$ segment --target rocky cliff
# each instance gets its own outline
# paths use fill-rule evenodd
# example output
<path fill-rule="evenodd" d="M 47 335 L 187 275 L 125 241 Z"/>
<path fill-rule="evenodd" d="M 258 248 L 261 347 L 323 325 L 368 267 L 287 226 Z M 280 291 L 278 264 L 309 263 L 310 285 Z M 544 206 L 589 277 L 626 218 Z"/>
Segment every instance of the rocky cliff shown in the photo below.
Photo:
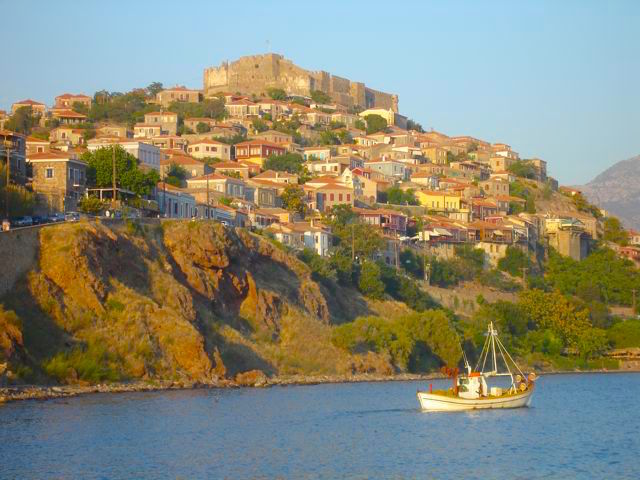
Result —
<path fill-rule="evenodd" d="M 621 219 L 627 227 L 640 229 L 640 155 L 617 163 L 603 172 L 586 185 L 579 187 L 590 201 L 605 209 Z"/>
<path fill-rule="evenodd" d="M 258 369 L 267 374 L 336 374 L 363 371 L 390 372 L 389 362 L 374 355 L 358 359 L 331 345 L 331 325 L 368 313 L 374 308 L 354 291 L 342 290 L 330 293 L 312 279 L 308 266 L 263 238 L 241 230 L 226 229 L 220 224 L 196 222 L 167 222 L 151 224 L 106 224 L 84 222 L 42 228 L 39 237 L 39 257 L 35 264 L 0 301 L 0 364 L 6 362 L 12 376 L 31 382 L 92 383 L 111 380 L 150 379 L 204 381 Z"/>

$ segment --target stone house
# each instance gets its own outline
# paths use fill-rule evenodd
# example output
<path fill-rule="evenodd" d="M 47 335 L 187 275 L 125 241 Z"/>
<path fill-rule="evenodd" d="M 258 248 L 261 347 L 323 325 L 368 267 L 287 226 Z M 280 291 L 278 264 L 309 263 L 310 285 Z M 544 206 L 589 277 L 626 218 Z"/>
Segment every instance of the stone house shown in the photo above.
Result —
<path fill-rule="evenodd" d="M 133 138 L 133 133 L 125 126 L 110 124 L 100 125 L 96 130 L 96 136 L 100 137 L 105 136 L 109 137 L 128 138 Z"/>
<path fill-rule="evenodd" d="M 12 104 L 11 111 L 11 115 L 15 114 L 18 109 L 24 107 L 31 107 L 32 111 L 34 115 L 40 115 L 42 118 L 45 114 L 47 109 L 45 104 L 40 102 L 35 101 L 31 99 L 26 99 Z"/>
<path fill-rule="evenodd" d="M 280 196 L 287 184 L 277 183 L 267 180 L 257 180 L 254 178 L 250 178 L 247 182 L 247 194 L 246 198 L 252 202 L 260 208 L 278 208 L 282 207 L 282 201 Z"/>
<path fill-rule="evenodd" d="M 62 109 L 54 108 L 56 109 L 51 109 L 50 113 L 52 118 L 58 120 L 62 124 L 68 125 L 79 124 L 83 123 L 87 121 L 87 116 L 69 109 Z"/>
<path fill-rule="evenodd" d="M 490 168 L 492 172 L 497 172 L 508 171 L 509 167 L 514 164 L 516 160 L 508 157 L 500 156 L 494 156 L 490 158 Z"/>
<path fill-rule="evenodd" d="M 235 100 L 226 104 L 225 108 L 228 113 L 230 117 L 234 118 L 259 117 L 260 115 L 260 105 L 250 101 L 246 99 L 238 99 L 240 100 Z"/>
<path fill-rule="evenodd" d="M 84 136 L 85 130 L 71 127 L 67 126 L 61 126 L 51 130 L 49 136 L 49 141 L 52 143 L 62 143 L 73 146 L 84 145 L 85 141 Z"/>
<path fill-rule="evenodd" d="M 66 93 L 55 97 L 55 108 L 64 109 L 72 109 L 75 103 L 79 103 L 83 105 L 88 109 L 91 109 L 92 100 L 89 96 L 82 94 L 74 94 Z"/>
<path fill-rule="evenodd" d="M 203 124 L 209 127 L 209 129 L 214 128 L 217 124 L 218 121 L 212 118 L 200 117 L 191 117 L 184 119 L 184 123 L 185 129 L 189 129 L 193 132 L 197 132 L 198 125 Z"/>
<path fill-rule="evenodd" d="M 64 212 L 77 210 L 78 202 L 84 195 L 86 186 L 86 163 L 78 158 L 74 152 L 46 152 L 33 154 L 29 158 L 33 171 L 33 177 L 32 186 L 38 201 L 38 210 L 49 212 Z"/>
<path fill-rule="evenodd" d="M 187 146 L 187 152 L 192 156 L 196 158 L 218 158 L 224 161 L 227 161 L 231 159 L 231 146 L 227 144 L 218 141 L 207 139 L 194 141 Z"/>
<path fill-rule="evenodd" d="M 159 134 L 177 135 L 178 116 L 176 113 L 167 111 L 161 111 L 159 112 L 151 112 L 144 115 L 144 124 L 153 125 L 158 125 L 161 127 L 161 131 Z"/>
<path fill-rule="evenodd" d="M 9 147 L 9 152 L 11 181 L 18 184 L 24 185 L 26 181 L 26 162 L 27 156 L 26 147 L 26 136 L 7 130 L 0 130 L 0 163 L 5 164 L 7 157 L 7 147 L 5 141 Z M 2 178 L 2 183 L 6 180 Z"/>
<path fill-rule="evenodd" d="M 133 138 L 146 138 L 148 139 L 162 135 L 162 128 L 159 124 L 141 123 L 136 123 L 134 126 L 134 133 Z"/>
<path fill-rule="evenodd" d="M 202 160 L 191 157 L 187 155 L 172 155 L 167 159 L 161 160 L 160 165 L 160 175 L 163 179 L 168 174 L 172 164 L 182 168 L 186 173 L 186 177 L 187 179 L 204 175 L 204 174 L 213 173 L 213 169 L 212 166 L 207 166 Z"/>
<path fill-rule="evenodd" d="M 177 86 L 165 89 L 157 93 L 155 99 L 155 103 L 167 108 L 174 102 L 180 102 L 197 103 L 201 101 L 202 95 L 199 90 L 189 89 L 183 86 Z"/>
<path fill-rule="evenodd" d="M 289 134 L 280 132 L 275 130 L 268 130 L 251 136 L 251 139 L 259 140 L 263 140 L 274 144 L 281 145 L 288 145 L 293 143 L 293 136 Z"/>
<path fill-rule="evenodd" d="M 407 226 L 407 215 L 399 211 L 384 209 L 370 209 L 354 208 L 354 212 L 358 215 L 362 222 L 371 225 L 378 227 L 382 230 L 384 234 L 392 234 L 405 235 Z"/>
<path fill-rule="evenodd" d="M 232 161 L 228 161 L 226 162 L 222 162 L 212 163 L 211 166 L 215 172 L 224 175 L 228 176 L 232 176 L 239 175 L 243 179 L 247 180 L 250 176 L 250 167 L 247 165 Z"/>
<path fill-rule="evenodd" d="M 236 198 L 245 199 L 245 189 L 246 185 L 243 180 L 216 173 L 209 173 L 207 174 L 187 179 L 187 188 L 191 193 L 198 192 L 206 194 L 208 183 L 209 192 L 217 192 L 221 195 L 228 198 Z"/>
<path fill-rule="evenodd" d="M 32 154 L 48 152 L 50 149 L 50 142 L 47 140 L 43 140 L 38 138 L 32 137 L 26 137 L 26 153 L 27 159 Z"/>
<path fill-rule="evenodd" d="M 267 180 L 275 183 L 279 183 L 287 185 L 289 184 L 298 185 L 298 176 L 287 172 L 283 172 L 271 170 L 268 170 L 253 177 L 254 179 L 259 180 Z"/>
<path fill-rule="evenodd" d="M 297 250 L 310 249 L 314 251 L 321 256 L 328 256 L 331 245 L 331 234 L 328 229 L 315 224 L 313 220 L 309 222 L 275 223 L 271 224 L 267 228 L 282 244 Z"/>
<path fill-rule="evenodd" d="M 503 179 L 495 178 L 491 178 L 488 180 L 478 182 L 478 185 L 486 196 L 509 196 L 509 183 Z"/>

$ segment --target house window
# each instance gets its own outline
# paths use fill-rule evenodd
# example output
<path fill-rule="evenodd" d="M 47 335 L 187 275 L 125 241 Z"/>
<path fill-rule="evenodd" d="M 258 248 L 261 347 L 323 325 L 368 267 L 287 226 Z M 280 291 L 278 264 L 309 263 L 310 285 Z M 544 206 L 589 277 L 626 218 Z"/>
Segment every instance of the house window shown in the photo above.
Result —
<path fill-rule="evenodd" d="M 46 168 L 46 178 L 48 178 L 49 179 L 54 177 L 54 169 L 52 168 Z"/>
<path fill-rule="evenodd" d="M 349 203 L 351 201 L 351 197 L 350 194 L 348 194 L 346 195 L 346 199 Z"/>
<path fill-rule="evenodd" d="M 330 201 L 334 201 L 334 195 L 332 192 L 330 195 Z"/>
<path fill-rule="evenodd" d="M 338 197 L 339 201 L 341 202 L 343 199 L 343 194 L 339 194 Z"/>

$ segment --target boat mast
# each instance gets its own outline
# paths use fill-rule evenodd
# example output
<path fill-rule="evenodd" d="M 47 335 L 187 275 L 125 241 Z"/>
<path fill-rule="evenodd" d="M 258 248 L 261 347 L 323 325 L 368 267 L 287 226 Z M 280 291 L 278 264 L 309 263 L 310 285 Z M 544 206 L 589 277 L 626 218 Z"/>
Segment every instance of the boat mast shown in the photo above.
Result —
<path fill-rule="evenodd" d="M 493 322 L 489 322 L 489 333 L 491 337 L 491 344 L 493 360 L 493 373 L 497 375 L 497 360 L 495 346 L 495 338 L 496 332 L 494 328 L 493 327 Z"/>

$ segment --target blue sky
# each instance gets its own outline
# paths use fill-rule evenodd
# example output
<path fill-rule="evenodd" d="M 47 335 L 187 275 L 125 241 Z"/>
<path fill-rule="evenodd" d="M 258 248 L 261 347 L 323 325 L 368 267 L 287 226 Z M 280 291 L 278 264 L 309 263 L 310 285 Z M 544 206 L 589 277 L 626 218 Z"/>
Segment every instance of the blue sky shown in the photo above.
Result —
<path fill-rule="evenodd" d="M 268 40 L 271 51 L 283 54 L 305 68 L 326 71 L 365 83 L 374 88 L 400 94 L 400 110 L 423 125 L 453 135 L 469 134 L 490 141 L 507 142 L 525 157 L 536 156 L 548 160 L 551 174 L 567 185 L 583 183 L 614 163 L 640 153 L 640 37 L 640 1 L 450 1 L 388 2 L 364 1 L 287 2 L 247 1 L 238 2 L 62 1 L 0 0 L 5 54 L 0 66 L 0 108 L 7 109 L 11 103 L 28 97 L 51 104 L 55 95 L 68 91 L 92 94 L 97 90 L 123 91 L 156 81 L 202 88 L 202 69 L 239 56 L 266 52 Z"/>

